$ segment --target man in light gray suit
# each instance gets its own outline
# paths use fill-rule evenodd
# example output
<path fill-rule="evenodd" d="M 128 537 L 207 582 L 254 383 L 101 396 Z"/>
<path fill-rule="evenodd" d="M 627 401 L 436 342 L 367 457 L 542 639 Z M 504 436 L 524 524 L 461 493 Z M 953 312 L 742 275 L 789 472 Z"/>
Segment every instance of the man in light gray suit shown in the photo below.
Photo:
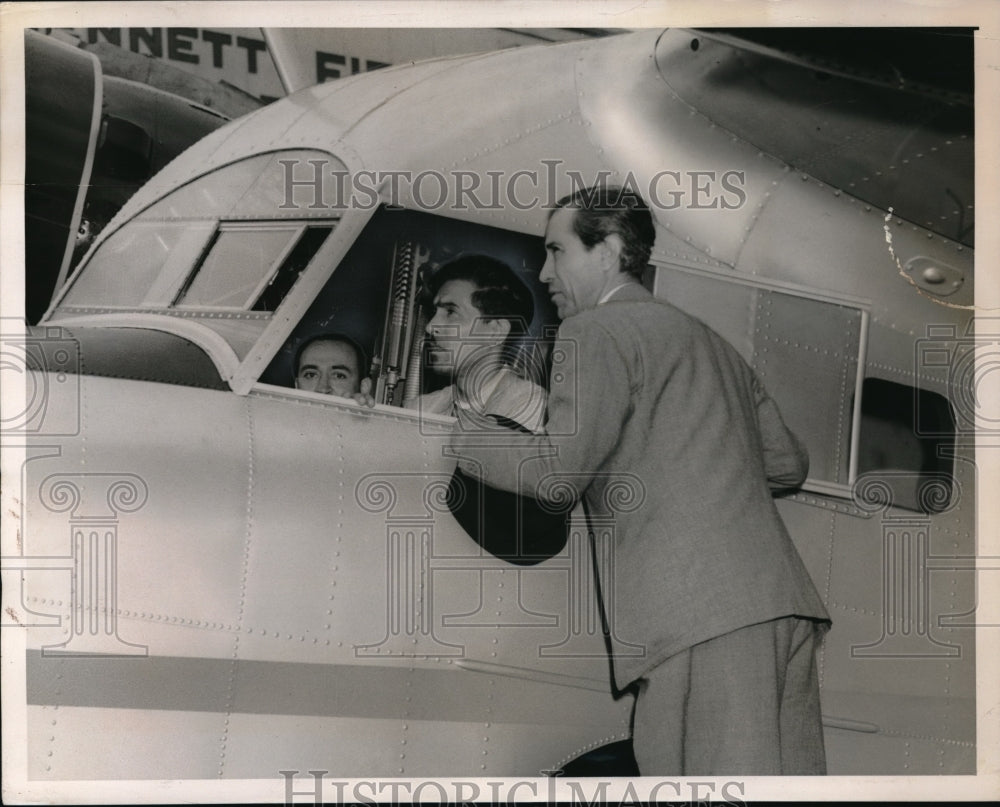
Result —
<path fill-rule="evenodd" d="M 640 480 L 645 494 L 642 506 L 615 514 L 614 563 L 600 570 L 614 569 L 614 580 L 599 580 L 605 594 L 614 588 L 614 603 L 605 603 L 607 623 L 626 641 L 640 643 L 645 652 L 612 657 L 615 685 L 636 691 L 632 742 L 641 775 L 757 775 L 826 773 L 814 652 L 830 619 L 773 503 L 772 491 L 796 487 L 804 481 L 809 461 L 803 446 L 786 427 L 755 373 L 729 344 L 701 322 L 653 296 L 640 283 L 655 237 L 650 211 L 637 195 L 615 187 L 582 190 L 556 203 L 546 230 L 547 260 L 540 274 L 563 321 L 557 338 L 576 359 L 552 374 L 546 434 L 512 438 L 506 451 L 484 449 L 457 435 L 452 447 L 460 456 L 459 467 L 496 487 L 546 498 L 549 483 L 561 478 L 573 482 L 591 517 L 611 515 L 606 490 L 623 474 Z"/>

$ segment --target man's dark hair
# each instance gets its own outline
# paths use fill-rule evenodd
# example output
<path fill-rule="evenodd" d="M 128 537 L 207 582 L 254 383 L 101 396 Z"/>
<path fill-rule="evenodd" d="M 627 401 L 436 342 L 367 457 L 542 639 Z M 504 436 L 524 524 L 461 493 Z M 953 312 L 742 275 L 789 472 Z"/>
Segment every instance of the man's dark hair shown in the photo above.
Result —
<path fill-rule="evenodd" d="M 293 378 L 297 378 L 299 372 L 302 355 L 307 348 L 314 343 L 324 341 L 338 342 L 347 345 L 353 350 L 357 363 L 359 378 L 363 378 L 367 372 L 367 357 L 365 351 L 358 342 L 346 334 L 333 332 L 315 334 L 303 341 L 296 350 L 293 365 Z"/>
<path fill-rule="evenodd" d="M 612 234 L 618 234 L 624 244 L 619 264 L 622 271 L 640 279 L 648 264 L 655 237 L 655 231 L 651 214 L 646 204 L 635 192 L 615 186 L 597 186 L 581 189 L 558 200 L 549 217 L 558 209 L 574 209 L 573 224 L 574 232 L 588 250 Z"/>
<path fill-rule="evenodd" d="M 526 334 L 534 314 L 534 302 L 530 289 L 506 263 L 490 256 L 479 254 L 473 254 L 457 258 L 443 265 L 429 280 L 429 290 L 432 301 L 444 284 L 453 280 L 465 280 L 477 287 L 471 296 L 471 301 L 484 316 L 491 319 L 506 319 L 511 326 L 507 341 L 508 346 L 518 338 Z"/>

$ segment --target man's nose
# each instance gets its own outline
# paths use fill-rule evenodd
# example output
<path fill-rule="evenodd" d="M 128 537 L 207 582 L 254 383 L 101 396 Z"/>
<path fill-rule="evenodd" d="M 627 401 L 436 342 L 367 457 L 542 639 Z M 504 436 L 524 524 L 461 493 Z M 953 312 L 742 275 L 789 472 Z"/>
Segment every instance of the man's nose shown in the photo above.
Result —
<path fill-rule="evenodd" d="M 551 268 L 552 259 L 551 255 L 547 256 L 539 275 L 540 282 L 545 283 L 549 282 L 554 278 Z"/>
<path fill-rule="evenodd" d="M 330 374 L 326 373 L 322 373 L 317 387 L 317 390 L 328 395 L 332 389 L 331 383 L 332 381 Z"/>

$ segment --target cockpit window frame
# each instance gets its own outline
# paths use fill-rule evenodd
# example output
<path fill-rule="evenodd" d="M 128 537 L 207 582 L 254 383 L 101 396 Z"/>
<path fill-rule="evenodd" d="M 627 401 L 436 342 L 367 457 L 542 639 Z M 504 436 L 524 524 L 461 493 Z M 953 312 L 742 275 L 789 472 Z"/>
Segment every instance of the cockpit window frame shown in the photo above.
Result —
<path fill-rule="evenodd" d="M 169 307 L 182 310 L 226 310 L 249 311 L 256 297 L 276 271 L 281 262 L 285 259 L 305 230 L 305 226 L 299 222 L 291 222 L 279 224 L 268 222 L 258 227 L 256 222 L 221 220 L 216 227 L 203 253 L 180 283 L 175 287 Z M 214 305 L 184 302 L 196 280 L 202 276 L 207 260 L 224 235 L 243 231 L 264 232 L 284 232 L 289 233 L 286 243 L 275 256 L 267 270 L 241 305 Z"/>
<path fill-rule="evenodd" d="M 199 259 L 187 273 L 177 281 L 169 292 L 171 301 L 167 306 L 171 309 L 194 312 L 232 311 L 237 312 L 255 312 L 272 315 L 281 305 L 261 311 L 256 307 L 263 293 L 279 274 L 282 267 L 300 243 L 309 229 L 328 229 L 327 238 L 339 227 L 341 217 L 316 221 L 287 220 L 281 221 L 246 221 L 221 220 L 211 234 Z M 224 234 L 247 232 L 286 232 L 290 234 L 285 244 L 275 255 L 266 272 L 262 273 L 260 278 L 241 305 L 229 305 L 188 303 L 183 300 L 205 268 L 205 262 Z M 306 264 L 311 264 L 317 250 Z"/>
<path fill-rule="evenodd" d="M 346 209 L 331 233 L 309 263 L 309 267 L 294 285 L 276 311 L 269 315 L 270 321 L 258 338 L 254 346 L 243 359 L 230 381 L 231 388 L 240 395 L 246 395 L 254 386 L 275 355 L 285 343 L 318 294 L 335 271 L 373 215 L 374 208 L 364 208 L 359 206 Z"/>
<path fill-rule="evenodd" d="M 65 300 L 105 244 L 129 225 L 140 222 L 143 215 L 172 194 L 237 164 L 265 156 L 278 158 L 304 151 L 327 160 L 352 176 L 365 167 L 349 149 L 335 151 L 310 145 L 290 145 L 239 155 L 170 187 L 118 225 L 106 228 L 56 297 L 46 317 L 54 321 L 95 322 L 141 319 L 148 327 L 179 334 L 202 345 L 214 355 L 218 355 L 220 334 L 204 323 L 226 321 L 266 321 L 262 330 L 243 351 L 230 342 L 238 364 L 218 367 L 236 394 L 246 395 L 372 217 L 376 206 L 347 205 L 332 207 L 296 209 L 293 215 L 249 216 L 238 221 L 240 227 L 288 225 L 297 231 L 272 265 L 273 271 L 295 248 L 308 228 L 331 224 L 331 231 L 274 311 L 254 311 L 254 305 L 274 275 L 274 271 L 266 273 L 243 307 L 177 305 L 177 300 L 202 263 L 218 233 L 237 221 L 231 216 L 221 215 L 190 223 L 195 231 L 184 257 L 190 261 L 190 268 L 180 267 L 158 284 L 155 280 L 137 305 L 65 305 Z M 204 330 L 204 340 L 195 336 Z"/>

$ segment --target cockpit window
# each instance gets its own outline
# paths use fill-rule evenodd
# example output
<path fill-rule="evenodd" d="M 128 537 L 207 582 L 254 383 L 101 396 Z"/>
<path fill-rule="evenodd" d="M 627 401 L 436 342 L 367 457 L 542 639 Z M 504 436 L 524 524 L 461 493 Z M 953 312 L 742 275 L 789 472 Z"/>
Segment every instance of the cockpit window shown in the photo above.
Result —
<path fill-rule="evenodd" d="M 440 388 L 449 380 L 433 372 L 424 372 L 422 348 L 426 318 L 420 304 L 428 302 L 423 292 L 425 278 L 456 256 L 474 253 L 489 255 L 509 265 L 532 290 L 535 317 L 511 361 L 512 370 L 539 383 L 546 382 L 547 341 L 555 330 L 556 314 L 537 276 L 545 253 L 540 237 L 438 216 L 425 212 L 382 207 L 378 209 L 258 380 L 268 385 L 292 387 L 295 375 L 294 360 L 301 345 L 319 334 L 339 333 L 358 343 L 372 361 L 362 374 L 370 377 L 376 402 L 400 405 L 404 399 Z"/>
<path fill-rule="evenodd" d="M 285 227 L 261 230 L 223 224 L 216 233 L 208 252 L 176 299 L 175 306 L 245 309 L 264 278 L 270 274 L 276 258 L 287 249 L 296 233 L 295 229 Z"/>
<path fill-rule="evenodd" d="M 253 304 L 253 311 L 274 311 L 332 232 L 332 226 L 311 226 L 306 228 L 300 234 L 291 250 L 287 252 L 277 269 L 270 277 Z"/>
<path fill-rule="evenodd" d="M 347 174 L 344 164 L 329 155 L 313 150 L 289 150 L 258 155 L 223 167 L 178 188 L 137 215 L 107 238 L 76 276 L 58 308 L 74 313 L 82 309 L 153 309 L 167 314 L 182 308 L 186 315 L 201 309 L 266 313 L 274 311 L 340 219 L 340 206 L 314 203 L 315 189 L 293 171 L 298 163 L 325 174 Z"/>
<path fill-rule="evenodd" d="M 301 225 L 255 223 L 221 223 L 202 261 L 191 274 L 174 301 L 177 307 L 265 311 L 273 311 L 332 231 L 332 225 L 309 227 Z"/>

